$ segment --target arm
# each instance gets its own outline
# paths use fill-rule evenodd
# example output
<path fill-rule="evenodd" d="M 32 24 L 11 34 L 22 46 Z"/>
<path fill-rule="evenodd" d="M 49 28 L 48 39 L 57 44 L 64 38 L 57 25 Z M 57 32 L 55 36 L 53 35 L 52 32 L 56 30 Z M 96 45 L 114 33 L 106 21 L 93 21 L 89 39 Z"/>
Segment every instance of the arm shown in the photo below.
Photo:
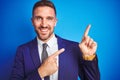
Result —
<path fill-rule="evenodd" d="M 98 62 L 97 55 L 92 61 L 88 60 L 84 60 L 83 63 L 83 67 L 84 75 L 85 77 L 84 76 L 85 80 L 100 80 L 100 74 L 98 64 Z"/>
<path fill-rule="evenodd" d="M 45 76 L 49 76 L 53 74 L 57 71 L 58 71 L 57 59 L 55 58 L 58 56 L 62 53 L 63 53 L 65 49 L 63 48 L 59 50 L 54 53 L 47 58 L 41 65 L 38 69 L 39 74 L 41 77 L 42 78 L 47 77 Z"/>
<path fill-rule="evenodd" d="M 97 44 L 93 39 L 88 36 L 88 33 L 90 29 L 90 25 L 89 24 L 85 32 L 82 40 L 80 44 L 79 45 L 80 50 L 82 54 L 82 61 L 83 61 L 82 65 L 82 69 L 81 69 L 84 74 L 83 79 L 84 80 L 84 79 L 87 80 L 100 80 L 100 75 L 98 66 L 98 62 L 96 54 L 95 55 L 97 48 Z"/>

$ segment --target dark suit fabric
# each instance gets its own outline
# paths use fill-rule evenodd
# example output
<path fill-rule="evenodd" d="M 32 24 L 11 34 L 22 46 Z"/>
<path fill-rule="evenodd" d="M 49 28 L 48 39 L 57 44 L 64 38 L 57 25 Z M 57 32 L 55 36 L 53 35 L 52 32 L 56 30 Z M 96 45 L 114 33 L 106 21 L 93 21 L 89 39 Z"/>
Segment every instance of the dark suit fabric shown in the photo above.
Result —
<path fill-rule="evenodd" d="M 86 61 L 82 59 L 82 55 L 81 53 L 78 45 L 79 43 L 63 39 L 57 36 L 56 35 L 58 42 L 58 49 L 65 48 L 65 51 L 61 54 L 59 56 L 59 65 L 58 76 L 58 80 L 78 80 L 78 75 L 81 79 L 82 80 L 99 80 L 100 78 L 100 76 L 98 66 L 98 62 L 97 57 L 92 61 Z M 38 48 L 37 40 L 35 37 L 35 39 L 29 42 L 18 47 L 16 54 L 14 63 L 11 76 L 11 80 L 41 80 L 41 79 L 38 73 L 37 68 L 41 66 L 41 62 L 39 57 Z"/>

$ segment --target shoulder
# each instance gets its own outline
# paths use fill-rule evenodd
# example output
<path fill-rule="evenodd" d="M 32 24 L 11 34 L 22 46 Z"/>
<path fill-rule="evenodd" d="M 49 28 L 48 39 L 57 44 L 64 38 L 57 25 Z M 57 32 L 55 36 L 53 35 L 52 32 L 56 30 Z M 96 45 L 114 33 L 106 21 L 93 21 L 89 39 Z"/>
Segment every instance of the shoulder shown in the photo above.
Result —
<path fill-rule="evenodd" d="M 81 56 L 82 55 L 79 47 L 79 43 L 74 41 L 68 40 L 57 36 L 58 41 L 58 45 L 60 45 L 61 47 L 61 45 L 65 48 L 66 52 L 71 52 L 75 55 L 77 56 L 80 55 Z"/>
<path fill-rule="evenodd" d="M 64 42 L 68 44 L 74 45 L 78 45 L 78 42 L 72 41 L 71 40 L 63 39 Z"/>
<path fill-rule="evenodd" d="M 28 54 L 30 50 L 32 50 L 36 48 L 37 48 L 37 39 L 36 38 L 26 43 L 22 44 L 21 45 L 17 47 L 16 54 L 17 57 L 21 57 L 25 55 L 23 54 Z"/>
<path fill-rule="evenodd" d="M 64 47 L 65 49 L 72 50 L 75 52 L 75 51 L 80 52 L 79 45 L 79 43 L 77 42 L 65 39 L 58 36 L 56 36 L 58 40 L 58 45 Z"/>
<path fill-rule="evenodd" d="M 74 41 L 62 38 L 58 36 L 56 36 L 58 40 L 58 42 L 65 43 L 63 44 L 70 45 L 78 45 L 79 43 Z"/>
<path fill-rule="evenodd" d="M 18 49 L 22 49 L 27 48 L 34 46 L 37 46 L 37 39 L 35 37 L 34 39 L 30 41 L 25 43 L 18 46 Z"/>

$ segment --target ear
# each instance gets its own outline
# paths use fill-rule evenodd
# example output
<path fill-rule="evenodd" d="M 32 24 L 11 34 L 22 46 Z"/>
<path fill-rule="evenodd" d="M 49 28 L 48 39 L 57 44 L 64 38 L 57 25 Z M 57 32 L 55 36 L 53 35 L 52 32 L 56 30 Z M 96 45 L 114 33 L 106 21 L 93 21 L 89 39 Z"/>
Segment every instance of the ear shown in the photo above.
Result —
<path fill-rule="evenodd" d="M 55 22 L 55 26 L 56 26 L 58 19 L 56 18 Z"/>

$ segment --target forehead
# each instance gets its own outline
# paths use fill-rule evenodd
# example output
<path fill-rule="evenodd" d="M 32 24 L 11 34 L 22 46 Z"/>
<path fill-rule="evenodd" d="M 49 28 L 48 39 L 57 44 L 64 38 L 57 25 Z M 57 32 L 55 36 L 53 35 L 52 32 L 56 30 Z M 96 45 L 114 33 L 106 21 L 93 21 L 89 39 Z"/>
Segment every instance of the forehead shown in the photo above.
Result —
<path fill-rule="evenodd" d="M 40 15 L 40 16 L 44 15 L 55 16 L 55 12 L 53 8 L 46 6 L 40 6 L 36 8 L 35 8 L 33 16 L 34 15 L 35 16 Z"/>

